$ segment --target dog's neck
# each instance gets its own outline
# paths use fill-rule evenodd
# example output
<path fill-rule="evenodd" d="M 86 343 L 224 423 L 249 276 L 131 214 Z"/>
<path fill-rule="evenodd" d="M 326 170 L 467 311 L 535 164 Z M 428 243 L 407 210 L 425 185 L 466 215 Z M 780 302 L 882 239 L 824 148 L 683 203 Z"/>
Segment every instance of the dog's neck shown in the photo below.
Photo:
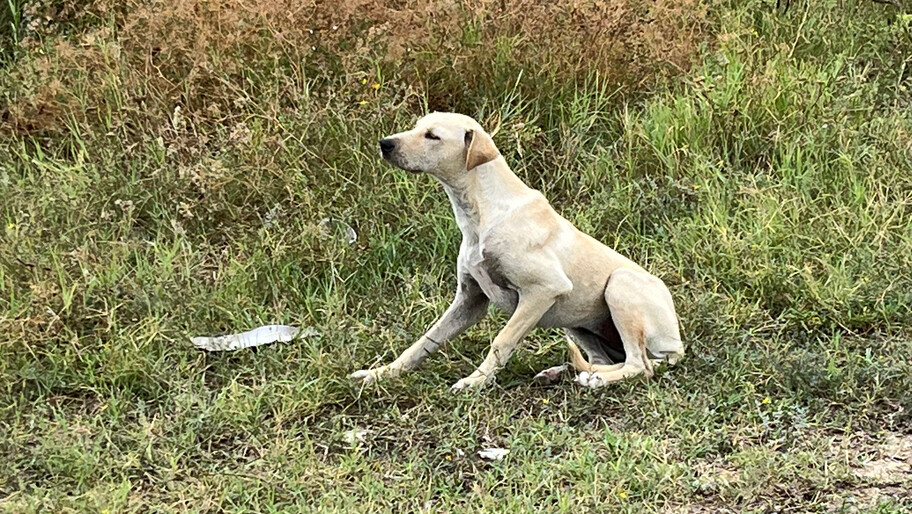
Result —
<path fill-rule="evenodd" d="M 503 215 L 519 205 L 526 203 L 534 191 L 525 185 L 512 171 L 506 163 L 504 157 L 500 156 L 494 160 L 468 171 L 464 174 L 452 179 L 440 180 L 450 200 L 457 223 L 464 237 L 472 241 L 477 241 L 479 233 L 488 225 L 497 222 Z"/>

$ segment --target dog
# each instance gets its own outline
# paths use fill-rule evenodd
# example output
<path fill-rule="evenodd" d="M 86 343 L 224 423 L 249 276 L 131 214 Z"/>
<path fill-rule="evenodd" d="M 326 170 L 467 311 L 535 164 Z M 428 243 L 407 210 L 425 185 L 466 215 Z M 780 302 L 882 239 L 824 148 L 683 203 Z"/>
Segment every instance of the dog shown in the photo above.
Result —
<path fill-rule="evenodd" d="M 420 119 L 414 128 L 379 140 L 380 156 L 391 164 L 411 173 L 428 173 L 439 181 L 449 198 L 462 238 L 456 265 L 457 285 L 453 303 L 429 330 L 389 365 L 354 372 L 350 378 L 368 383 L 414 369 L 441 346 L 484 318 L 490 302 L 511 316 L 493 341 L 485 359 L 473 373 L 453 384 L 452 391 L 475 389 L 491 383 L 529 332 L 537 326 L 564 328 L 569 346 L 571 363 L 579 373 L 575 382 L 593 388 L 641 374 L 651 377 L 655 363 L 674 364 L 685 354 L 672 297 L 664 282 L 638 265 L 584 233 L 558 214 L 539 191 L 529 188 L 512 171 L 490 137 L 475 120 L 462 114 L 434 112 Z"/>

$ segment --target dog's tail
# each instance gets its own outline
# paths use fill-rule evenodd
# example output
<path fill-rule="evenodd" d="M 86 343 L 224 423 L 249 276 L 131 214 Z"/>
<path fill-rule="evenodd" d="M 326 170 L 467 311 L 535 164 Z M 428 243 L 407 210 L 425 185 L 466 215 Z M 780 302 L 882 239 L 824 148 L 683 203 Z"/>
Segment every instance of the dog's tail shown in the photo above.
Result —
<path fill-rule="evenodd" d="M 615 365 L 590 364 L 584 357 L 578 346 L 568 337 L 567 340 L 571 364 L 578 372 L 583 372 L 583 371 L 591 373 L 601 371 L 609 371 L 615 369 Z"/>
<path fill-rule="evenodd" d="M 592 365 L 587 362 L 583 356 L 578 346 L 568 338 L 568 344 L 571 364 L 579 372 L 585 371 L 591 373 L 593 370 Z"/>

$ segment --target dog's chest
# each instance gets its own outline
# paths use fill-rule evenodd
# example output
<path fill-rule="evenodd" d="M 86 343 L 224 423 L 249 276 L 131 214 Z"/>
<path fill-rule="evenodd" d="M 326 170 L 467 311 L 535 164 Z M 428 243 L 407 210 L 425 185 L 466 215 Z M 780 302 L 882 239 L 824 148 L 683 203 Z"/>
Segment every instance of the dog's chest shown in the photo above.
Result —
<path fill-rule="evenodd" d="M 519 297 L 519 293 L 513 284 L 506 278 L 502 265 L 495 259 L 485 257 L 482 248 L 476 248 L 472 256 L 467 263 L 468 271 L 478 284 L 484 293 L 494 305 L 511 315 L 515 311 Z"/>

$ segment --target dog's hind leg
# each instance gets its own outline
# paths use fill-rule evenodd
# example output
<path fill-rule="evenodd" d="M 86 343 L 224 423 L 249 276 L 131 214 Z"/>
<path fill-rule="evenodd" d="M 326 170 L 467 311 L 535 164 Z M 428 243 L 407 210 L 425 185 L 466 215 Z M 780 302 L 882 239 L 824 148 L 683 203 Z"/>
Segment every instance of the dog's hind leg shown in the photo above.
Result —
<path fill-rule="evenodd" d="M 614 352 L 610 349 L 609 344 L 598 335 L 586 329 L 581 328 L 565 329 L 571 354 L 571 362 L 579 363 L 577 356 L 580 353 L 574 347 L 580 348 L 585 352 L 588 357 L 588 363 L 592 365 L 608 365 L 623 359 L 623 353 Z"/>
<path fill-rule="evenodd" d="M 575 330 L 571 333 L 568 329 L 567 338 L 571 364 L 580 373 L 574 381 L 584 385 L 588 385 L 589 377 L 598 372 L 609 372 L 620 369 L 625 363 L 610 364 L 611 360 L 607 354 L 605 341 L 597 335 L 587 331 Z M 581 345 L 589 357 L 589 362 L 584 358 L 580 349 Z"/>
<path fill-rule="evenodd" d="M 625 269 L 620 269 L 612 273 L 606 288 L 605 296 L 612 318 L 621 338 L 626 355 L 624 363 L 616 368 L 609 369 L 600 367 L 591 372 L 582 372 L 576 381 L 583 385 L 595 387 L 640 374 L 652 375 L 653 359 L 668 361 L 671 365 L 678 361 L 684 352 L 679 332 L 677 316 L 667 287 L 657 278 L 645 272 Z"/>
<path fill-rule="evenodd" d="M 579 328 L 565 329 L 570 355 L 571 366 L 578 371 L 585 371 L 592 372 L 594 367 L 608 366 L 612 361 L 606 350 L 606 342 L 601 340 L 599 336 L 585 329 Z M 547 385 L 559 380 L 562 374 L 567 371 L 567 365 L 552 367 L 541 371 L 534 378 L 535 383 L 542 385 Z M 581 347 L 588 357 L 588 361 L 583 355 L 580 349 Z"/>

